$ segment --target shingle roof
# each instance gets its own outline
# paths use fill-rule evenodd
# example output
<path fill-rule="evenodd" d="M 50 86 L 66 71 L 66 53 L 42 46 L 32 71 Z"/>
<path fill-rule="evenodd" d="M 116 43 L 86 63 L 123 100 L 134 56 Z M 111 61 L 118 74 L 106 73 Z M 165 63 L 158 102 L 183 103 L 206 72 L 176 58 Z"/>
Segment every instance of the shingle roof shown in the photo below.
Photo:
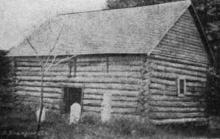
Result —
<path fill-rule="evenodd" d="M 61 55 L 100 54 L 105 54 L 109 53 L 114 54 L 126 54 L 130 53 L 135 54 L 142 54 L 144 53 L 149 54 L 158 44 L 167 32 L 175 23 L 179 18 L 189 7 L 191 3 L 188 1 L 178 1 L 180 2 L 175 2 L 156 5 L 140 7 L 121 9 L 99 11 L 80 13 L 61 15 L 54 18 L 41 25 L 39 29 L 33 32 L 33 33 L 28 39 L 36 50 L 37 53 L 31 48 L 29 43 L 25 40 L 18 46 L 11 49 L 8 56 L 14 56 L 57 55 Z M 52 47 L 56 44 L 54 50 L 50 53 Z"/>

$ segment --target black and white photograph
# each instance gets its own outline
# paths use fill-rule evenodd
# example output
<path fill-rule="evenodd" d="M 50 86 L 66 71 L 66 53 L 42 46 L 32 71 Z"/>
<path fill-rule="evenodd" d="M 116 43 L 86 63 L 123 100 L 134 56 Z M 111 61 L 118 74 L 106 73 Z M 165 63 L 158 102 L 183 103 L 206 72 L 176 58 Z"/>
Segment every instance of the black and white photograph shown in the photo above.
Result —
<path fill-rule="evenodd" d="M 220 139 L 220 0 L 0 0 L 0 139 Z"/>

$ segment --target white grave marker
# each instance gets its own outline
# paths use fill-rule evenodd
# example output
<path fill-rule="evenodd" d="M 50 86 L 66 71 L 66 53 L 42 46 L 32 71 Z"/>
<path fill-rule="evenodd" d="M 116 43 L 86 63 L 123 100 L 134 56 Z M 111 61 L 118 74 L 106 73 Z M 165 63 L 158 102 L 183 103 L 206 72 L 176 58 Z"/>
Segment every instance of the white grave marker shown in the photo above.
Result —
<path fill-rule="evenodd" d="M 46 112 L 47 110 L 43 107 L 42 111 L 41 120 L 40 118 L 41 122 L 44 122 L 46 119 Z M 39 120 L 40 112 L 40 108 L 36 111 L 37 123 Z"/>
<path fill-rule="evenodd" d="M 109 94 L 105 93 L 103 96 L 102 109 L 101 114 L 101 118 L 102 122 L 105 122 L 110 120 L 111 116 L 111 94 Z"/>
<path fill-rule="evenodd" d="M 70 111 L 70 119 L 69 124 L 75 124 L 80 120 L 81 112 L 81 105 L 77 103 L 73 103 L 71 106 Z"/>

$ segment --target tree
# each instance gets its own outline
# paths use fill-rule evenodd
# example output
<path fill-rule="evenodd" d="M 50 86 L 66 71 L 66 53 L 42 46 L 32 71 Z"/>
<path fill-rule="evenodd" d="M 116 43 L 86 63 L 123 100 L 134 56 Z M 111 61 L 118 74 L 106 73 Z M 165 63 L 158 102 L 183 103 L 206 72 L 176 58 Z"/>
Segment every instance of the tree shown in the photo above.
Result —
<path fill-rule="evenodd" d="M 41 127 L 41 123 L 42 111 L 44 107 L 44 80 L 45 74 L 51 70 L 49 69 L 51 69 L 56 66 L 63 62 L 65 62 L 71 60 L 71 59 L 76 56 L 69 56 L 65 58 L 58 60 L 57 59 L 57 55 L 52 55 L 52 52 L 56 49 L 57 43 L 58 43 L 62 33 L 64 26 L 65 25 L 63 25 L 60 30 L 58 34 L 57 35 L 56 40 L 55 40 L 53 45 L 49 51 L 48 55 L 41 57 L 39 56 L 39 52 L 34 48 L 36 48 L 31 42 L 28 38 L 26 40 L 29 45 L 34 51 L 36 55 L 36 58 L 40 61 L 40 65 L 41 71 L 40 69 L 41 81 L 40 89 L 41 87 L 40 94 L 40 112 L 37 126 L 36 133 L 36 137 L 38 137 L 38 133 L 39 133 Z"/>

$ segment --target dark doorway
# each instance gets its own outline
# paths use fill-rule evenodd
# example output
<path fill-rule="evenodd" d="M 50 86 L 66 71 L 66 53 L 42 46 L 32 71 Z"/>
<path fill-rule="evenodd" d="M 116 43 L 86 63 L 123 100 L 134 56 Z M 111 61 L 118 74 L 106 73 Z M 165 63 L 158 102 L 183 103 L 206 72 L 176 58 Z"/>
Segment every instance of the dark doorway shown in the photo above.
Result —
<path fill-rule="evenodd" d="M 81 88 L 75 88 L 69 87 L 65 87 L 64 90 L 64 105 L 65 105 L 64 109 L 65 113 L 66 113 L 70 112 L 70 108 L 72 104 L 76 102 L 80 104 L 81 106 L 81 102 L 82 92 Z"/>

